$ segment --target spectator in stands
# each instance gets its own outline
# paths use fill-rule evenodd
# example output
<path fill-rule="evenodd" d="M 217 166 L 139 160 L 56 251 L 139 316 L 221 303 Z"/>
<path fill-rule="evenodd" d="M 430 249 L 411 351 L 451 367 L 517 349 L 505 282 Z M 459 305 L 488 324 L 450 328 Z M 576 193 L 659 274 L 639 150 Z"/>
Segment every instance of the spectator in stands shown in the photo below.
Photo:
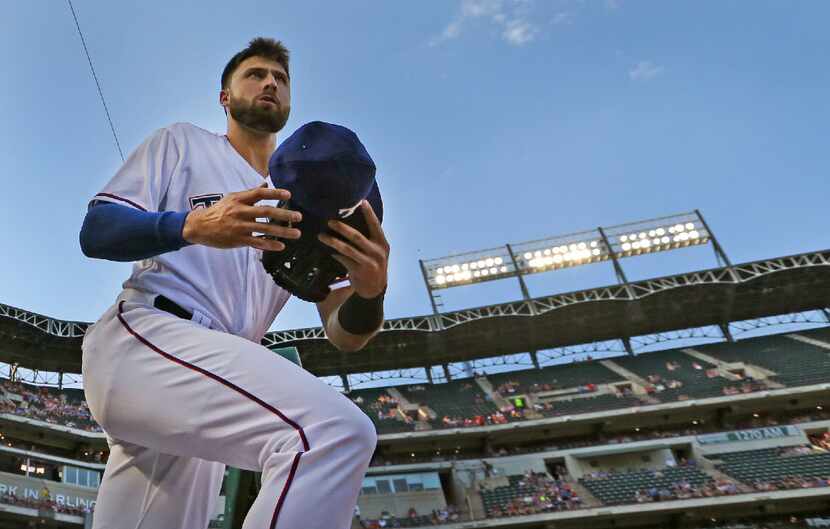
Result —
<path fill-rule="evenodd" d="M 399 403 L 398 399 L 386 394 L 381 394 L 375 401 L 368 405 L 368 408 L 375 411 L 378 420 L 398 420 L 399 416 L 398 409 Z M 350 399 L 358 405 L 365 403 L 363 397 L 359 395 L 357 397 Z"/>
<path fill-rule="evenodd" d="M 785 457 L 803 455 L 807 455 L 813 453 L 813 449 L 812 446 L 806 445 L 798 445 L 800 446 L 779 447 L 777 451 L 779 456 Z"/>
<path fill-rule="evenodd" d="M 571 485 L 562 480 L 552 478 L 544 473 L 535 473 L 528 470 L 522 478 L 516 485 L 520 490 L 529 490 L 528 494 L 514 498 L 506 503 L 492 507 L 487 514 L 488 517 L 500 517 L 532 514 L 577 508 L 581 507 L 581 500 L 572 489 Z"/>
<path fill-rule="evenodd" d="M 11 413 L 16 415 L 85 430 L 101 432 L 101 428 L 93 420 L 85 401 L 75 402 L 70 401 L 65 394 L 53 394 L 58 390 L 44 387 L 31 387 L 5 379 L 0 384 L 3 390 L 0 396 L 0 413 Z"/>
<path fill-rule="evenodd" d="M 519 392 L 520 384 L 516 381 L 509 380 L 501 384 L 496 388 L 496 392 L 505 397 L 513 395 Z"/>
<path fill-rule="evenodd" d="M 824 433 L 810 435 L 810 439 L 813 445 L 819 448 L 826 450 L 830 450 L 830 432 L 822 432 Z"/>
<path fill-rule="evenodd" d="M 670 486 L 661 488 L 651 487 L 644 489 L 639 489 L 634 492 L 633 498 L 633 502 L 637 503 L 706 497 L 711 497 L 738 494 L 737 483 L 726 479 L 709 482 L 699 487 L 692 485 L 686 478 L 682 478 Z"/>
<path fill-rule="evenodd" d="M 448 504 L 446 508 L 438 509 L 433 510 L 430 515 L 419 515 L 413 507 L 410 507 L 405 518 L 399 518 L 392 515 L 389 512 L 383 511 L 378 519 L 360 519 L 361 526 L 367 529 L 373 529 L 390 527 L 409 527 L 435 525 L 439 525 L 458 522 L 460 519 L 460 513 L 456 507 Z"/>

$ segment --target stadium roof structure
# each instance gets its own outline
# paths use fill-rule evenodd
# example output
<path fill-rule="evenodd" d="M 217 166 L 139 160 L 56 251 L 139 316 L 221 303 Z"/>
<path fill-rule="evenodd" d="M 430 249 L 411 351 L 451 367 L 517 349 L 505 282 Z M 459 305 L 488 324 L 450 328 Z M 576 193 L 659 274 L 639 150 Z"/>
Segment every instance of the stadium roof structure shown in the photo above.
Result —
<path fill-rule="evenodd" d="M 615 339 L 621 339 L 709 325 L 725 326 L 732 322 L 830 307 L 830 249 L 680 274 L 433 315 L 386 320 L 382 331 L 362 351 L 350 353 L 339 352 L 326 339 L 321 327 L 267 333 L 263 343 L 270 347 L 298 347 L 305 368 L 317 376 L 328 376 L 425 367 L 509 354 Z M 60 321 L 0 303 L 0 361 L 36 370 L 76 373 L 81 371 L 81 340 L 88 323 Z"/>

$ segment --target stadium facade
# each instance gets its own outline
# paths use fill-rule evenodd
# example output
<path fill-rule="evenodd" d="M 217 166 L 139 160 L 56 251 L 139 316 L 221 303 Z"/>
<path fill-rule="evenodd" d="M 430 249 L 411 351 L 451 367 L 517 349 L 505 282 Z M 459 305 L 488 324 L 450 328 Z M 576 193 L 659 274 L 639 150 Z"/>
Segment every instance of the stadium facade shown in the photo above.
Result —
<path fill-rule="evenodd" d="M 346 355 L 330 348 L 320 328 L 270 333 L 263 342 L 272 349 L 296 348 L 306 370 L 341 382 L 343 393 L 371 417 L 379 431 L 379 443 L 358 503 L 354 527 L 410 527 L 439 524 L 454 527 L 568 528 L 575 527 L 706 527 L 714 525 L 800 527 L 830 523 L 830 329 L 827 317 L 830 301 L 830 251 L 819 251 L 466 310 L 386 321 L 383 332 L 363 351 Z M 58 320 L 0 304 L 0 360 L 8 366 L 0 385 L 0 527 L 88 527 L 107 454 L 106 438 L 89 414 L 80 390 L 66 387 L 80 372 L 80 341 L 88 324 Z M 236 527 L 257 487 L 256 476 L 229 472 L 213 527 Z M 523 354 L 528 369 L 466 373 L 458 365 L 486 366 L 485 358 Z M 382 377 L 422 370 L 423 382 L 377 387 Z M 777 324 L 790 324 L 785 332 L 742 339 L 741 332 Z M 684 344 L 672 349 L 643 352 L 676 339 Z M 563 362 L 574 351 L 582 352 L 579 362 Z M 358 387 L 361 380 L 376 387 Z"/>

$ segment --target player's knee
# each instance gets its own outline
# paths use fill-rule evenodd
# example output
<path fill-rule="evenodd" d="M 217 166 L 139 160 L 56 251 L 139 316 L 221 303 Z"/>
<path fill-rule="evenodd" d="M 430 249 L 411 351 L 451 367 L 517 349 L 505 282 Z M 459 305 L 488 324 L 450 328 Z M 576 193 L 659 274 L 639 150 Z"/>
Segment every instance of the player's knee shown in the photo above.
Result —
<path fill-rule="evenodd" d="M 356 406 L 351 403 L 347 403 L 343 408 L 341 417 L 342 421 L 341 425 L 346 442 L 353 446 L 354 449 L 362 453 L 367 453 L 370 455 L 374 452 L 377 442 L 377 434 L 375 426 L 369 417 Z"/>
<path fill-rule="evenodd" d="M 355 434 L 358 440 L 358 444 L 363 447 L 371 455 L 374 451 L 376 447 L 378 439 L 377 431 L 375 426 L 371 419 L 364 413 L 358 409 L 357 414 L 360 418 L 357 422 L 359 422 L 355 430 Z"/>

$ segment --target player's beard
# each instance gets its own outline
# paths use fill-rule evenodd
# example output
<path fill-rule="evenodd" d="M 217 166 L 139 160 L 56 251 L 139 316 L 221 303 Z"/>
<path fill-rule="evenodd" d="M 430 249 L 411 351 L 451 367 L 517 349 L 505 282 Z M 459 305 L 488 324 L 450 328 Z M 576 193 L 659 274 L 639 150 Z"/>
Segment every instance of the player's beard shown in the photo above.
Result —
<path fill-rule="evenodd" d="M 290 107 L 284 106 L 278 103 L 274 108 L 264 105 L 255 99 L 248 105 L 244 100 L 236 99 L 233 95 L 229 95 L 229 101 L 228 108 L 231 116 L 242 125 L 246 127 L 260 132 L 277 133 L 284 127 L 288 119 L 290 111 Z"/>

